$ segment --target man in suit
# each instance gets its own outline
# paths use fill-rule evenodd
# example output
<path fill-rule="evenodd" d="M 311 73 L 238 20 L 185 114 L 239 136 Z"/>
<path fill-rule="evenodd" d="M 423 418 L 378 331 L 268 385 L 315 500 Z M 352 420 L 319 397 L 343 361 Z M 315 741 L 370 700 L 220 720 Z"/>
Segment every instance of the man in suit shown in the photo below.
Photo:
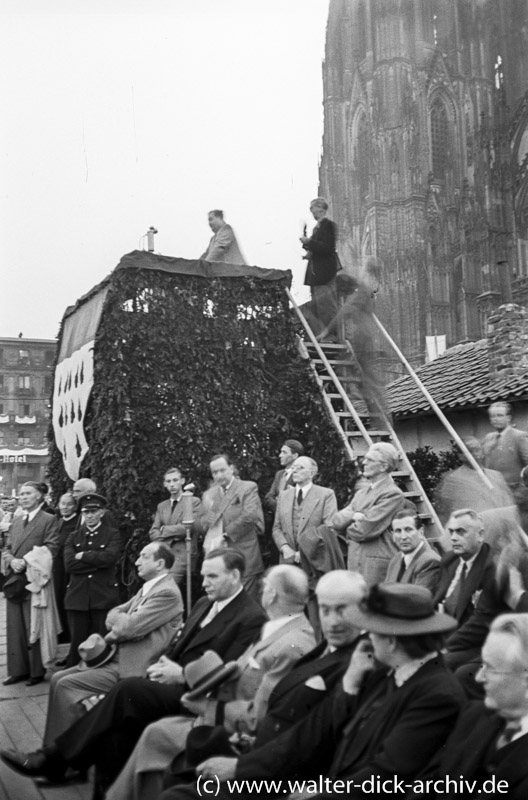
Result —
<path fill-rule="evenodd" d="M 208 223 L 214 234 L 210 241 L 207 249 L 199 258 L 212 262 L 220 262 L 244 265 L 247 263 L 244 258 L 240 249 L 232 227 L 224 221 L 223 211 L 217 209 L 209 212 L 208 217 Z"/>
<path fill-rule="evenodd" d="M 337 293 L 335 279 L 338 267 L 338 260 L 336 250 L 336 226 L 327 216 L 329 206 L 325 198 L 315 198 L 310 205 L 310 211 L 316 222 L 310 238 L 304 235 L 299 238 L 306 253 L 305 257 L 308 261 L 304 283 L 310 287 L 312 296 L 311 307 L 312 326 L 316 335 L 323 330 L 328 330 L 337 312 Z"/>
<path fill-rule="evenodd" d="M 308 596 L 308 584 L 305 574 L 290 565 L 273 566 L 263 579 L 262 604 L 269 618 L 263 627 L 260 639 L 237 660 L 237 671 L 232 679 L 214 692 L 215 699 L 201 697 L 190 700 L 184 695 L 181 702 L 192 716 L 165 717 L 147 727 L 127 763 L 107 795 L 108 799 L 123 797 L 138 798 L 156 797 L 162 788 L 163 772 L 177 753 L 185 749 L 187 736 L 195 724 L 196 715 L 207 725 L 223 724 L 225 732 L 252 733 L 266 713 L 271 692 L 297 660 L 311 651 L 315 643 L 313 631 L 303 612 Z"/>
<path fill-rule="evenodd" d="M 207 650 L 213 650 L 227 662 L 238 658 L 258 636 L 267 617 L 258 603 L 248 596 L 243 587 L 244 558 L 237 550 L 221 549 L 210 552 L 204 559 L 201 570 L 206 597 L 198 599 L 171 650 L 148 669 L 148 678 L 126 678 L 118 682 L 99 703 L 58 737 L 53 744 L 33 753 L 18 753 L 10 759 L 18 771 L 31 777 L 42 775 L 53 780 L 61 780 L 69 764 L 75 769 L 86 770 L 86 764 L 102 763 L 103 774 L 109 774 L 114 768 L 117 772 L 128 758 L 146 725 L 160 717 L 181 713 L 180 699 L 185 690 L 183 667 L 200 657 Z"/>
<path fill-rule="evenodd" d="M 371 445 L 363 459 L 363 474 L 369 483 L 365 488 L 361 488 L 357 491 L 349 504 L 335 515 L 332 524 L 337 530 L 346 529 L 348 545 L 348 568 L 361 573 L 369 586 L 384 581 L 389 562 L 397 552 L 390 533 L 390 525 L 395 514 L 405 506 L 405 496 L 389 474 L 398 468 L 399 456 L 395 447 L 389 443 L 379 442 Z"/>
<path fill-rule="evenodd" d="M 515 489 L 520 483 L 520 475 L 523 468 L 528 465 L 528 433 L 512 428 L 511 406 L 507 403 L 498 402 L 491 405 L 489 409 L 490 422 L 495 431 L 486 435 L 482 443 L 484 454 L 484 466 L 502 473 L 510 489 Z"/>
<path fill-rule="evenodd" d="M 459 626 L 458 630 L 447 639 L 448 653 L 445 660 L 453 670 L 478 657 L 486 632 L 486 628 L 480 628 L 476 636 L 472 634 L 474 628 L 472 620 L 481 595 L 486 589 L 486 596 L 495 596 L 495 569 L 490 548 L 484 541 L 484 530 L 481 516 L 471 509 L 460 509 L 452 514 L 446 526 L 452 545 L 452 550 L 442 556 L 438 586 L 434 599 L 435 604 L 442 604 L 443 609 L 457 619 Z M 490 610 L 488 623 L 493 616 Z"/>
<path fill-rule="evenodd" d="M 106 617 L 104 638 L 109 650 L 113 644 L 117 645 L 114 656 L 102 666 L 89 669 L 84 661 L 81 665 L 54 674 L 51 680 L 44 743 L 49 744 L 79 717 L 79 705 L 82 700 L 90 696 L 108 692 L 117 681 L 128 677 L 145 675 L 148 666 L 157 660 L 166 649 L 181 625 L 183 613 L 182 596 L 170 573 L 173 562 L 173 553 L 164 543 L 151 543 L 142 549 L 136 562 L 139 578 L 145 583 L 136 595 L 127 602 L 110 610 Z"/>
<path fill-rule="evenodd" d="M 214 484 L 202 497 L 202 511 L 201 524 L 205 532 L 204 553 L 222 546 L 236 548 L 244 557 L 246 567 L 243 581 L 245 590 L 252 596 L 258 598 L 260 591 L 259 581 L 264 569 L 258 539 L 264 530 L 264 518 L 256 483 L 242 480 L 235 476 L 235 468 L 229 457 L 225 454 L 214 455 L 210 463 L 210 469 Z"/>
<path fill-rule="evenodd" d="M 324 638 L 311 652 L 299 660 L 285 677 L 277 683 L 270 695 L 267 714 L 257 725 L 253 748 L 257 749 L 272 741 L 306 717 L 312 710 L 326 699 L 343 676 L 360 635 L 356 619 L 358 607 L 366 595 L 366 585 L 360 574 L 342 570 L 336 570 L 326 574 L 319 580 L 316 591 L 322 630 Z M 111 789 L 107 800 L 117 800 L 121 796 L 144 800 L 148 795 L 144 791 L 115 793 Z M 238 760 L 234 755 L 231 761 L 231 771 L 235 774 Z M 122 773 L 114 787 L 121 786 Z M 227 759 L 222 759 L 223 768 L 227 768 Z"/>
<path fill-rule="evenodd" d="M 495 797 L 506 796 L 511 800 L 524 800 L 528 795 L 528 675 L 526 667 L 528 660 L 528 614 L 503 614 L 493 622 L 482 650 L 482 665 L 477 675 L 477 681 L 484 687 L 485 700 L 472 702 L 465 707 L 446 743 L 415 782 L 413 797 L 426 797 L 439 800 L 447 795 L 446 779 L 462 777 L 467 783 L 463 784 L 466 788 L 456 792 L 456 796 L 464 800 L 487 794 Z M 493 781 L 495 792 L 484 789 L 484 783 L 489 788 Z M 428 779 L 435 788 L 432 793 L 427 785 Z M 473 791 L 467 788 L 475 781 Z"/>
<path fill-rule="evenodd" d="M 382 584 L 371 589 L 362 609 L 356 613 L 356 625 L 369 631 L 370 641 L 361 641 L 355 649 L 343 679 L 329 696 L 315 707 L 310 714 L 283 734 L 259 748 L 239 757 L 234 771 L 231 758 L 214 757 L 197 766 L 196 773 L 206 779 L 215 777 L 215 797 L 228 797 L 227 784 L 217 783 L 233 779 L 299 779 L 316 780 L 321 776 L 346 781 L 347 797 L 364 797 L 360 787 L 364 781 L 411 781 L 427 764 L 446 739 L 464 702 L 463 693 L 455 678 L 444 665 L 440 653 L 444 634 L 456 626 L 456 621 L 447 615 L 435 613 L 430 592 L 424 587 L 405 584 Z M 189 800 L 197 797 L 196 784 L 169 789 L 161 795 L 162 800 Z M 315 797 L 336 797 L 330 793 Z"/>
<path fill-rule="evenodd" d="M 153 525 L 149 532 L 150 541 L 162 541 L 172 548 L 175 557 L 171 573 L 178 584 L 182 583 L 186 575 L 186 529 L 183 524 L 184 510 L 181 500 L 183 492 L 184 480 L 183 474 L 179 468 L 174 467 L 167 470 L 164 475 L 164 486 L 170 494 L 170 499 L 164 501 L 158 505 Z M 200 533 L 199 517 L 200 503 L 198 498 L 192 497 L 192 506 L 194 521 L 191 528 L 191 556 L 193 573 L 196 568 L 198 553 L 198 537 Z"/>
<path fill-rule="evenodd" d="M 64 601 L 71 637 L 71 642 L 66 664 L 67 669 L 74 666 L 79 662 L 78 646 L 94 632 L 104 636 L 106 632 L 106 618 L 109 611 L 118 603 L 119 595 L 116 573 L 116 568 L 121 552 L 121 544 L 119 531 L 110 525 L 105 515 L 106 500 L 103 496 L 94 493 L 81 495 L 78 505 L 83 518 L 82 524 L 68 537 L 64 549 L 64 561 L 68 582 Z"/>
<path fill-rule="evenodd" d="M 426 586 L 434 596 L 438 583 L 440 567 L 440 557 L 431 547 L 425 538 L 423 524 L 418 514 L 408 509 L 404 509 L 396 513 L 392 521 L 392 534 L 394 543 L 400 552 L 390 560 L 385 580 L 386 583 L 411 583 Z"/>
<path fill-rule="evenodd" d="M 337 511 L 337 501 L 333 490 L 313 484 L 318 471 L 318 465 L 314 459 L 304 456 L 296 458 L 293 468 L 292 475 L 294 486 L 286 488 L 279 496 L 272 533 L 273 538 L 280 553 L 281 563 L 296 564 L 308 574 L 310 589 L 310 597 L 308 605 L 308 615 L 316 632 L 320 631 L 314 592 L 316 583 L 321 574 L 334 568 L 344 566 L 342 556 L 334 532 L 327 527 Z"/>
<path fill-rule="evenodd" d="M 58 527 L 55 517 L 41 510 L 42 497 L 36 483 L 28 482 L 21 487 L 19 501 L 23 513 L 19 516 L 15 515 L 9 531 L 9 542 L 4 551 L 4 563 L 8 569 L 7 578 L 12 574 L 20 574 L 26 572 L 27 568 L 25 557 L 35 546 L 46 546 L 54 557 L 59 547 Z M 34 685 L 44 680 L 45 671 L 42 661 L 39 640 L 30 645 L 31 598 L 28 592 L 26 597 L 21 603 L 6 599 L 7 653 L 7 664 L 8 678 L 3 681 L 3 685 L 12 685 L 28 678 L 27 685 Z"/>
<path fill-rule="evenodd" d="M 276 511 L 278 495 L 286 488 L 294 485 L 293 480 L 293 465 L 298 457 L 304 455 L 304 447 L 299 441 L 292 439 L 288 439 L 283 445 L 279 453 L 279 458 L 281 469 L 276 472 L 272 485 L 270 489 L 265 496 L 264 502 L 264 506 L 273 512 Z"/>

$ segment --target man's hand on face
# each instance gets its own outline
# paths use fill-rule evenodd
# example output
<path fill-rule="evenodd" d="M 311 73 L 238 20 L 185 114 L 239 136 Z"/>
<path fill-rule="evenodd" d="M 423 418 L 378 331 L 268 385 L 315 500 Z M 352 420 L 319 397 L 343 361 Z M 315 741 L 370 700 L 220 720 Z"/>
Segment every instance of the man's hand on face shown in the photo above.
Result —
<path fill-rule="evenodd" d="M 158 661 L 147 669 L 147 677 L 153 681 L 165 684 L 184 684 L 183 669 L 177 663 L 162 655 Z"/>
<path fill-rule="evenodd" d="M 358 694 L 366 674 L 375 669 L 376 663 L 371 642 L 368 640 L 361 640 L 358 644 L 353 653 L 348 667 L 343 678 L 343 685 L 344 691 L 348 694 L 354 695 Z"/>

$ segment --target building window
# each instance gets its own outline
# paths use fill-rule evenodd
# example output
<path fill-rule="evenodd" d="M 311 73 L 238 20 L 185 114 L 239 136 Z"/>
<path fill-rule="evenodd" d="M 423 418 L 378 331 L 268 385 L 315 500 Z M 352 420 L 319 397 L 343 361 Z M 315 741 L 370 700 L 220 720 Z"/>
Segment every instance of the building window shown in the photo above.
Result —
<path fill-rule="evenodd" d="M 0 446 L 3 446 L 5 443 L 5 435 L 4 431 L 0 431 Z"/>
<path fill-rule="evenodd" d="M 28 350 L 19 349 L 19 359 L 22 360 L 29 360 L 30 354 Z"/>
<path fill-rule="evenodd" d="M 4 404 L 2 403 L 0 403 L 0 415 L 3 415 L 4 413 Z"/>
<path fill-rule="evenodd" d="M 359 203 L 363 204 L 367 201 L 369 192 L 370 141 L 367 118 L 365 113 L 361 113 L 357 122 L 356 129 L 354 158 L 355 176 L 354 176 Z"/>
<path fill-rule="evenodd" d="M 44 389 L 46 393 L 50 393 L 52 386 L 52 376 L 48 375 L 47 374 L 44 378 Z"/>
<path fill-rule="evenodd" d="M 0 374 L 0 389 L 3 390 L 4 386 L 4 375 L 2 374 Z"/>
<path fill-rule="evenodd" d="M 21 431 L 18 431 L 18 445 L 29 445 L 31 440 L 31 438 L 28 432 L 23 430 L 19 430 Z"/>
<path fill-rule="evenodd" d="M 432 161 L 432 171 L 435 178 L 444 181 L 449 161 L 449 123 L 447 110 L 444 102 L 438 97 L 433 103 L 431 107 L 431 139 Z"/>
<path fill-rule="evenodd" d="M 18 377 L 18 388 L 21 389 L 29 389 L 30 387 L 30 376 L 22 376 L 22 375 Z"/>
<path fill-rule="evenodd" d="M 23 417 L 30 416 L 30 405 L 26 403 L 20 403 L 19 406 L 19 416 Z"/>
<path fill-rule="evenodd" d="M 55 351 L 51 350 L 47 350 L 45 353 L 45 361 L 47 366 L 52 366 L 54 362 L 55 358 Z"/>

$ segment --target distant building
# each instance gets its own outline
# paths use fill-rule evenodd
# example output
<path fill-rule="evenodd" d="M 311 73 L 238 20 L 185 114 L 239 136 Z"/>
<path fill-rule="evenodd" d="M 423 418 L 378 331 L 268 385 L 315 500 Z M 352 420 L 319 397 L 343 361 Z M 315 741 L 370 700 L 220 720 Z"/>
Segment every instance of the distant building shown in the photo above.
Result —
<path fill-rule="evenodd" d="M 44 481 L 48 455 L 47 434 L 49 424 L 53 369 L 56 353 L 56 340 L 17 338 L 0 338 L 0 477 L 0 492 L 4 494 L 17 493 L 21 484 L 27 480 Z"/>
<path fill-rule="evenodd" d="M 324 68 L 324 132 L 319 191 L 331 204 L 330 216 L 338 223 L 340 254 L 346 269 L 369 280 L 378 291 L 375 311 L 411 362 L 417 366 L 425 361 L 426 336 L 446 336 L 446 347 L 485 336 L 487 317 L 504 302 L 528 304 L 528 3 L 519 0 L 330 0 Z M 389 367 L 395 373 L 401 370 L 394 361 Z"/>
<path fill-rule="evenodd" d="M 528 432 L 528 309 L 514 304 L 506 304 L 495 311 L 488 321 L 486 339 L 456 345 L 434 360 L 418 369 L 417 374 L 458 434 L 464 438 L 471 436 L 479 438 L 492 431 L 488 416 L 488 408 L 493 402 L 504 401 L 512 405 L 514 426 Z M 407 452 L 428 445 L 437 451 L 449 449 L 451 436 L 433 412 L 427 400 L 407 374 L 387 387 L 387 396 L 393 416 L 395 430 Z"/>

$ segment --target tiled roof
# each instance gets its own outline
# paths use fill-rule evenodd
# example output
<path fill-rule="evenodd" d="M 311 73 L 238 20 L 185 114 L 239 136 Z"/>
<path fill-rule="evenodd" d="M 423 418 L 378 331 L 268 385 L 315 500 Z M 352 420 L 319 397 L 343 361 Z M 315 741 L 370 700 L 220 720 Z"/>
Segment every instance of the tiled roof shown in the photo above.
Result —
<path fill-rule="evenodd" d="M 416 372 L 434 399 L 443 410 L 483 405 L 499 400 L 509 401 L 528 396 L 528 375 L 510 375 L 491 382 L 488 370 L 488 362 L 487 339 L 454 346 L 432 362 L 419 368 Z M 429 403 L 410 377 L 406 375 L 387 386 L 387 398 L 393 414 L 398 417 L 429 412 L 430 408 Z"/>

